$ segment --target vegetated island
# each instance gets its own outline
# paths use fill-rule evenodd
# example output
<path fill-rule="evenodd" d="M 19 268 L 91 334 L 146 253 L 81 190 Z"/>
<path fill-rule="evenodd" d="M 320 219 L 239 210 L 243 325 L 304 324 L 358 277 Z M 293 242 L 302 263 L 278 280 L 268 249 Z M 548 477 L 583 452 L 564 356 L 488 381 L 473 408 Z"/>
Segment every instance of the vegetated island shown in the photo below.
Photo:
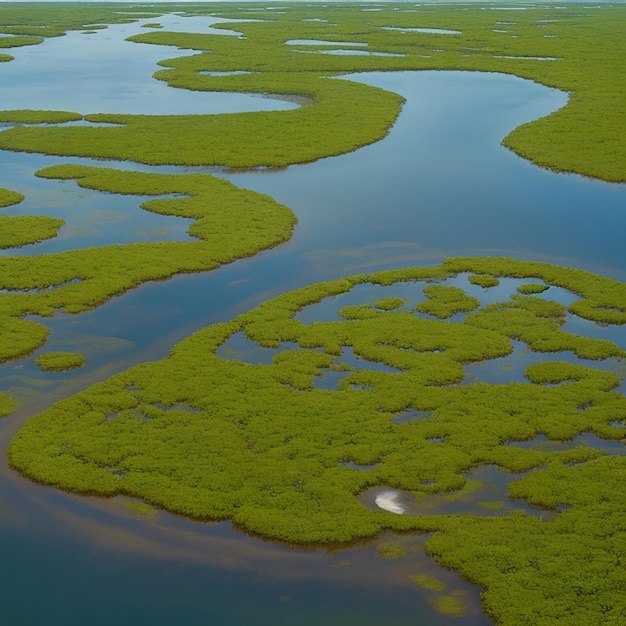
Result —
<path fill-rule="evenodd" d="M 64 371 L 79 368 L 83 366 L 85 362 L 84 356 L 78 353 L 62 351 L 57 352 L 43 353 L 34 360 L 43 371 Z"/>
<path fill-rule="evenodd" d="M 431 532 L 426 552 L 483 588 L 484 611 L 498 624 L 553 624 L 567 614 L 570 624 L 620 623 L 626 614 L 623 571 L 626 497 L 621 487 L 626 476 L 626 457 L 611 453 L 610 442 L 624 438 L 626 398 L 614 389 L 622 382 L 615 371 L 626 352 L 612 341 L 568 333 L 564 327 L 568 315 L 606 324 L 626 324 L 626 285 L 588 272 L 540 263 L 497 258 L 450 258 L 441 265 L 355 275 L 282 294 L 231 321 L 207 327 L 176 345 L 165 360 L 136 366 L 56 404 L 26 423 L 9 445 L 9 464 L 31 479 L 68 490 L 104 496 L 124 494 L 197 520 L 231 519 L 239 529 L 288 543 L 338 546 L 377 536 L 382 530 Z M 480 515 L 419 515 L 419 498 L 463 490 L 469 470 L 486 464 L 521 476 L 509 483 L 509 498 L 556 513 L 544 519 L 521 509 L 499 507 Z M 512 294 L 509 300 L 484 305 L 461 296 L 460 277 L 514 277 L 551 287 L 543 296 Z M 526 367 L 523 379 L 494 384 L 466 379 L 464 367 L 511 355 L 514 340 L 547 357 Z M 403 515 L 366 506 L 358 497 L 376 486 L 405 491 L 416 497 L 416 513 Z M 343 306 L 341 296 L 369 285 L 384 287 L 385 296 Z M 244 361 L 224 348 L 235 339 L 256 347 Z M 555 287 L 580 296 L 568 307 L 547 298 Z M 299 315 L 312 306 L 324 306 L 324 321 L 303 322 Z M 336 388 L 323 388 L 317 383 L 333 372 L 342 374 Z M 532 444 L 540 436 L 556 442 L 571 442 L 553 449 Z M 416 417 L 397 424 L 393 419 L 413 410 Z M 423 313 L 422 302 L 433 304 Z"/>
<path fill-rule="evenodd" d="M 45 216 L 9 216 L 0 214 L 0 249 L 19 247 L 55 237 L 59 229 L 64 223 L 62 219 Z M 18 204 L 24 199 L 24 195 L 11 190 L 0 188 L 0 209 Z"/>

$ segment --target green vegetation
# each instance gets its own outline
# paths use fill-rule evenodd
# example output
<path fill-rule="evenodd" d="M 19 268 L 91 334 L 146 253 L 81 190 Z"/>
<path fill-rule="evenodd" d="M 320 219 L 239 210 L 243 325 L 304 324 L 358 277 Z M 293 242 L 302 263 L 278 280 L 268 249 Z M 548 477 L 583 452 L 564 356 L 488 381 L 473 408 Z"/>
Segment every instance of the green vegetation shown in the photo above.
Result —
<path fill-rule="evenodd" d="M 476 504 L 484 509 L 491 510 L 500 510 L 504 508 L 505 504 L 503 501 L 481 501 Z"/>
<path fill-rule="evenodd" d="M 459 312 L 465 312 L 472 311 L 480 305 L 480 301 L 476 298 L 467 296 L 462 289 L 455 287 L 436 285 L 430 285 L 424 288 L 424 292 L 428 300 L 417 305 L 415 309 L 419 312 L 435 316 L 442 319 L 448 318 Z"/>
<path fill-rule="evenodd" d="M 393 297 L 387 298 L 382 298 L 375 302 L 374 306 L 378 309 L 389 311 L 394 310 L 400 308 L 405 305 L 405 301 L 401 298 Z"/>
<path fill-rule="evenodd" d="M 206 271 L 281 243 L 291 236 L 295 218 L 290 210 L 266 196 L 238 188 L 226 181 L 207 175 L 164 175 L 59 164 L 39 171 L 38 176 L 63 179 L 77 178 L 82 187 L 115 193 L 175 197 L 159 198 L 143 202 L 142 208 L 159 214 L 195 218 L 188 233 L 197 240 L 186 242 L 163 242 L 114 245 L 28 257 L 16 256 L 0 257 L 0 362 L 27 355 L 44 343 L 48 333 L 47 329 L 36 321 L 22 319 L 27 315 L 51 316 L 59 308 L 70 314 L 94 308 L 111 298 L 148 281 L 168 278 L 177 273 Z M 40 231 L 58 227 L 58 222 L 48 218 L 9 218 L 35 224 Z"/>
<path fill-rule="evenodd" d="M 47 239 L 55 237 L 59 228 L 65 223 L 62 219 L 45 216 L 12 216 L 0 215 L 0 249 L 7 248 L 17 247 L 38 242 Z"/>
<path fill-rule="evenodd" d="M 435 610 L 439 613 L 455 618 L 464 616 L 466 612 L 466 608 L 461 598 L 466 592 L 459 590 L 446 594 L 437 593 L 429 596 L 429 601 Z M 434 576 L 423 574 L 409 575 L 409 577 L 414 583 L 426 590 L 436 592 L 441 592 L 445 590 L 447 586 L 445 582 Z"/>
<path fill-rule="evenodd" d="M 56 124 L 74 121 L 78 121 L 82 119 L 81 115 L 76 113 L 60 111 L 34 110 L 23 110 L 6 110 L 0 111 L 0 122 L 9 122 L 17 124 Z"/>
<path fill-rule="evenodd" d="M 446 587 L 446 583 L 439 579 L 434 576 L 423 574 L 416 574 L 409 577 L 414 583 L 423 588 L 428 590 L 435 591 L 443 591 Z"/>
<path fill-rule="evenodd" d="M 11 206 L 20 203 L 24 199 L 23 195 L 17 192 L 8 189 L 0 188 L 0 208 Z"/>
<path fill-rule="evenodd" d="M 465 615 L 466 609 L 463 603 L 457 596 L 451 595 L 439 595 L 434 598 L 433 607 L 438 612 L 451 617 L 461 617 Z"/>
<path fill-rule="evenodd" d="M 61 351 L 57 352 L 45 353 L 38 356 L 35 361 L 40 368 L 44 371 L 62 371 L 79 368 L 83 366 L 85 362 L 84 356 L 80 354 L 72 352 L 64 352 Z"/>
<path fill-rule="evenodd" d="M 468 277 L 469 283 L 477 285 L 486 288 L 494 287 L 499 285 L 499 280 L 495 277 L 490 275 L 484 274 L 476 274 Z"/>
<path fill-rule="evenodd" d="M 441 281 L 467 273 L 535 279 L 559 287 L 572 283 L 581 299 L 569 308 L 599 317 L 626 297 L 624 284 L 580 270 L 503 258 L 458 258 L 436 267 L 407 268 L 353 276 L 284 293 L 231 321 L 203 328 L 176 346 L 165 360 L 139 365 L 56 404 L 26 423 L 9 445 L 9 465 L 34 480 L 73 491 L 108 496 L 123 494 L 195 519 L 232 519 L 237 528 L 288 543 L 338 545 L 376 536 L 383 530 L 430 532 L 426 552 L 484 589 L 485 609 L 497 624 L 554 624 L 558 615 L 571 615 L 571 624 L 618 623 L 626 613 L 623 570 L 624 496 L 621 487 L 626 476 L 626 459 L 579 438 L 589 432 L 607 443 L 621 439 L 626 418 L 626 398 L 614 390 L 621 382 L 608 361 L 603 369 L 562 361 L 539 362 L 526 369 L 526 380 L 504 384 L 474 383 L 455 385 L 464 379 L 463 365 L 511 353 L 510 331 L 523 315 L 524 337 L 532 350 L 539 338 L 558 338 L 561 349 L 592 353 L 595 359 L 626 356 L 614 343 L 565 333 L 557 322 L 564 314 L 562 305 L 514 293 L 508 302 L 484 306 L 457 322 L 421 318 L 410 311 L 385 310 L 362 303 L 372 314 L 306 324 L 295 318 L 298 310 L 327 298 L 335 298 L 364 283 L 392 286 L 414 281 L 416 290 L 434 279 Z M 429 514 L 400 515 L 363 506 L 358 496 L 374 486 L 405 490 L 417 496 L 461 494 L 481 487 L 465 476 L 480 465 L 494 465 L 507 472 L 525 473 L 509 484 L 509 497 L 555 512 L 549 522 L 519 510 L 490 516 Z M 271 364 L 257 364 L 219 356 L 220 347 L 237 332 L 265 347 L 278 348 Z M 336 390 L 317 388 L 314 381 L 333 365 L 349 373 Z M 465 610 L 457 594 L 434 596 L 436 609 L 455 616 Z M 566 448 L 510 444 L 522 441 L 531 442 L 541 434 L 554 441 L 577 441 Z M 431 413 L 425 418 L 396 426 L 391 419 L 410 408 Z M 365 370 L 342 359 L 344 346 L 375 366 Z M 394 541 L 379 550 L 395 554 Z M 365 470 L 350 467 L 346 462 L 372 467 Z M 394 370 L 375 369 L 380 362 Z"/>
<path fill-rule="evenodd" d="M 548 289 L 548 286 L 543 284 L 537 283 L 527 283 L 517 287 L 517 291 L 522 294 L 529 295 L 538 294 L 542 293 Z"/>
<path fill-rule="evenodd" d="M 394 541 L 390 541 L 388 542 L 384 542 L 378 545 L 377 550 L 377 555 L 383 558 L 390 559 L 395 559 L 402 558 L 406 556 L 407 552 L 406 546 L 401 543 Z"/>
<path fill-rule="evenodd" d="M 69 30 L 100 29 L 102 24 L 130 23 L 141 17 L 141 13 L 135 10 L 132 15 L 124 15 L 124 6 L 117 3 L 87 3 L 71 2 L 65 3 L 31 2 L 27 4 L 16 2 L 3 2 L 2 11 L 0 15 L 0 33 L 40 38 L 62 36 Z M 145 13 L 145 17 L 155 17 L 160 14 L 152 10 Z"/>
<path fill-rule="evenodd" d="M 9 445 L 9 465 L 33 480 L 75 492 L 111 497 L 120 494 L 145 501 L 125 505 L 142 515 L 159 507 L 197 520 L 232 520 L 236 528 L 287 543 L 335 546 L 376 537 L 382 532 L 430 532 L 425 550 L 442 565 L 454 569 L 482 588 L 485 611 L 495 622 L 509 625 L 616 624 L 626 623 L 625 456 L 610 456 L 610 445 L 623 439 L 626 409 L 615 362 L 626 354 L 616 343 L 563 331 L 567 314 L 606 324 L 626 324 L 626 289 L 622 283 L 579 270 L 504 258 L 455 258 L 435 267 L 407 268 L 349 277 L 285 293 L 228 322 L 207 327 L 178 344 L 166 359 L 133 367 L 58 403 L 26 423 Z M 178 89 L 275 94 L 299 100 L 298 110 L 220 115 L 156 116 L 17 110 L 0 112 L 0 122 L 15 126 L 0 133 L 0 149 L 178 165 L 283 166 L 348 152 L 384 137 L 402 109 L 399 95 L 339 78 L 349 72 L 440 69 L 506 72 L 569 92 L 569 104 L 553 114 L 515 129 L 503 143 L 541 166 L 619 182 L 626 181 L 625 109 L 626 87 L 623 78 L 625 6 L 614 6 L 580 14 L 580 7 L 533 6 L 515 13 L 515 24 L 495 26 L 506 14 L 494 6 L 431 5 L 404 12 L 405 4 L 365 13 L 359 5 L 299 6 L 272 13 L 272 21 L 237 23 L 244 38 L 163 32 L 154 21 L 143 25 L 154 30 L 130 38 L 139 45 L 159 44 L 194 52 L 163 61 L 155 77 Z M 27 317 L 86 311 L 145 282 L 169 278 L 176 273 L 207 271 L 288 240 L 296 220 L 291 212 L 271 199 L 205 174 L 166 175 L 59 164 L 40 171 L 38 176 L 76 181 L 82 187 L 113 193 L 155 197 L 141 205 L 146 211 L 195 219 L 189 231 L 192 241 L 116 245 L 30 257 L 0 256 L 0 362 L 28 355 L 47 341 L 48 329 Z M 98 24 L 157 18 L 165 6 L 126 16 L 118 5 L 3 4 L 0 28 L 0 48 L 14 51 L 70 30 L 91 31 Z M 443 502 L 456 501 L 481 487 L 467 473 L 483 464 L 521 475 L 509 483 L 508 497 L 551 512 L 544 518 L 482 500 L 490 515 L 396 514 L 366 507 L 359 498 L 373 486 L 404 490 L 419 498 L 439 494 Z M 295 317 L 300 309 L 368 283 L 390 287 L 412 281 L 429 298 L 411 309 L 396 295 L 339 308 L 339 321 L 305 324 Z M 567 352 L 594 362 L 543 361 L 529 366 L 517 383 L 497 384 L 467 380 L 464 366 L 512 354 L 511 338 L 540 353 Z M 54 236 L 63 221 L 45 217 L 0 217 L 0 247 L 19 246 Z M 466 274 L 470 284 L 493 288 L 502 276 L 532 280 L 506 301 L 483 306 L 457 286 L 434 284 Z M 220 355 L 220 347 L 236 333 L 276 351 L 271 364 L 250 363 Z M 316 39 L 367 44 L 367 50 L 405 56 L 321 55 L 315 45 L 287 46 L 289 39 Z M 187 5 L 185 15 L 247 16 L 245 5 Z M 465 609 L 457 593 L 432 595 L 436 610 L 461 617 Z M 45 368 L 62 369 L 83 358 L 73 353 L 48 353 L 36 359 Z M 552 285 L 580 296 L 568 308 L 538 295 Z M 346 372 L 334 391 L 317 386 L 328 370 Z M 403 556 L 404 544 L 386 541 L 377 550 L 385 558 Z M 424 27 L 459 29 L 459 36 L 386 29 Z M 411 580 L 432 591 L 443 591 L 442 580 L 415 574 Z M 572 444 L 556 450 L 532 444 L 540 436 Z M 0 189 L 1 208 L 22 201 L 20 193 Z M 412 409 L 427 417 L 397 425 L 391 420 Z M 0 416 L 15 411 L 16 401 L 0 393 Z M 366 369 L 343 358 L 346 347 L 370 365 Z M 84 119 L 96 126 L 57 126 Z M 250 72 L 212 77 L 205 72 Z"/>
<path fill-rule="evenodd" d="M 154 516 L 156 512 L 154 508 L 146 503 L 138 502 L 127 502 L 125 505 L 128 509 L 145 517 Z"/>
<path fill-rule="evenodd" d="M 512 15 L 493 6 L 427 5 L 406 11 L 404 5 L 389 5 L 376 12 L 364 12 L 358 5 L 308 6 L 293 4 L 266 20 L 237 23 L 241 38 L 209 34 L 146 32 L 129 38 L 136 43 L 165 45 L 197 52 L 164 61 L 156 77 L 174 87 L 207 91 L 234 91 L 302 97 L 311 101 L 296 110 L 228 115 L 158 116 L 127 115 L 86 115 L 88 121 L 115 123 L 121 127 L 16 127 L 0 134 L 0 147 L 5 149 L 132 160 L 153 164 L 225 165 L 234 167 L 283 166 L 347 152 L 383 138 L 399 113 L 402 99 L 396 94 L 344 80 L 330 80 L 345 73 L 381 70 L 473 70 L 514 74 L 571 93 L 568 105 L 544 118 L 519 126 L 503 140 L 505 145 L 541 166 L 616 181 L 626 181 L 626 148 L 622 139 L 626 116 L 621 104 L 626 98 L 626 85 L 622 79 L 622 61 L 626 53 L 626 41 L 623 36 L 626 7 L 619 5 L 583 12 L 577 4 L 563 8 L 537 4 L 515 14 L 515 22 L 502 27 L 497 22 Z M 70 5 L 51 22 L 49 9 L 29 12 L 3 4 L 0 31 L 43 36 L 57 35 L 67 28 L 83 28 L 92 23 L 129 21 L 142 15 L 124 16 L 105 6 L 81 6 L 71 15 Z M 402 55 L 398 56 L 363 56 L 320 54 L 319 45 L 285 45 L 289 39 L 308 39 L 367 44 L 366 51 Z M 211 13 L 221 17 L 245 18 L 248 12 L 237 6 L 213 4 L 186 7 L 186 16 Z M 411 31 L 415 27 L 445 28 L 462 31 L 455 36 Z M 200 72 L 244 71 L 249 74 L 212 76 Z M 143 17 L 156 16 L 151 8 Z M 312 21 L 321 17 L 330 21 Z"/>
<path fill-rule="evenodd" d="M 45 40 L 41 37 L 21 37 L 17 36 L 13 37 L 2 37 L 0 34 L 0 48 L 14 48 L 31 45 L 36 45 L 43 42 Z"/>
<path fill-rule="evenodd" d="M 8 395 L 4 393 L 0 393 L 0 417 L 5 417 L 9 415 L 17 408 L 18 404 L 15 399 Z"/>

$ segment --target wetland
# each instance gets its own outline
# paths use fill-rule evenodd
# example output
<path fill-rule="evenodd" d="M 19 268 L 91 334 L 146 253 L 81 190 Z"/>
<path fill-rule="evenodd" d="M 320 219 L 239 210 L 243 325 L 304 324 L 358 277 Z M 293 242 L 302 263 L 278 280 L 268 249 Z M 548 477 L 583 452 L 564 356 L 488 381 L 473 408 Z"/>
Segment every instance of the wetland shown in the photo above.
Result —
<path fill-rule="evenodd" d="M 290 4 L 132 5 L 5 3 L 0 19 L 0 82 L 0 411 L 2 543 L 9 566 L 3 580 L 11 622 L 81 623 L 97 604 L 96 624 L 120 621 L 248 623 L 482 624 L 624 623 L 623 591 L 625 374 L 626 166 L 621 68 L 625 11 L 619 5 L 594 11 L 547 5 Z M 35 586 L 43 601 L 26 601 Z"/>

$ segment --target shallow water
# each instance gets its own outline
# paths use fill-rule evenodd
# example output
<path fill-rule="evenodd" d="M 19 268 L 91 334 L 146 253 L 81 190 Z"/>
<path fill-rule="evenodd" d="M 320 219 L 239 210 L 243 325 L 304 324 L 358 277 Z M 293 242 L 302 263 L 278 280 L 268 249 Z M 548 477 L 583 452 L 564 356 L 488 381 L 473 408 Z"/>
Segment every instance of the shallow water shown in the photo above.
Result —
<path fill-rule="evenodd" d="M 0 385 L 26 401 L 14 416 L 0 422 L 0 447 L 4 450 L 11 436 L 28 417 L 54 401 L 137 362 L 163 357 L 175 342 L 207 323 L 225 320 L 280 291 L 358 271 L 438 262 L 447 255 L 498 254 L 564 263 L 624 279 L 626 253 L 621 238 L 626 229 L 626 185 L 613 185 L 540 169 L 499 146 L 502 137 L 515 127 L 565 105 L 565 94 L 510 76 L 455 72 L 392 72 L 348 77 L 402 93 L 408 100 L 397 123 L 385 140 L 350 154 L 280 171 L 220 173 L 237 184 L 266 193 L 293 208 L 300 222 L 289 243 L 206 274 L 185 276 L 145 285 L 90 312 L 75 316 L 59 314 L 45 321 L 52 331 L 47 349 L 76 349 L 87 355 L 87 366 L 78 372 L 41 374 L 31 357 L 0 365 Z M 86 613 L 94 624 L 145 622 L 157 624 L 414 624 L 442 626 L 450 621 L 432 611 L 427 594 L 411 585 L 407 575 L 427 571 L 468 592 L 470 609 L 462 624 L 481 626 L 490 622 L 480 612 L 477 590 L 423 557 L 423 536 L 392 538 L 412 545 L 411 559 L 391 563 L 376 557 L 372 544 L 338 552 L 294 550 L 241 535 L 227 524 L 196 524 L 161 512 L 146 519 L 127 509 L 123 497 L 108 501 L 77 497 L 34 485 L 9 470 L 4 462 L 0 468 L 0 544 L 4 558 L 3 613 L 8 623 L 83 624 Z M 191 94 L 171 95 L 178 92 L 150 78 L 158 60 L 181 54 L 173 48 L 123 43 L 121 39 L 142 29 L 140 23 L 161 22 L 166 30 L 208 29 L 208 18 L 167 17 L 142 19 L 139 24 L 112 27 L 93 35 L 74 34 L 15 52 L 16 61 L 0 65 L 0 108 L 28 108 L 45 98 L 47 108 L 96 112 L 107 102 L 117 112 L 146 112 L 146 101 L 163 99 L 177 112 L 189 112 Z M 69 159 L 0 152 L 0 186 L 23 192 L 27 200 L 3 213 L 59 215 L 68 222 L 56 239 L 19 250 L 21 255 L 148 238 L 186 239 L 187 220 L 149 214 L 137 208 L 143 199 L 80 190 L 74 182 L 35 179 L 34 170 Z M 220 100 L 228 94 L 199 94 L 204 113 L 294 106 L 237 94 L 241 100 Z M 97 100 L 84 100 L 55 87 L 62 71 L 69 67 L 83 81 L 97 68 Z M 506 480 L 489 469 L 477 468 L 487 491 L 476 499 L 498 500 L 505 494 Z M 299 315 L 303 321 L 335 319 L 339 298 L 334 303 L 309 306 Z M 625 345 L 623 331 L 599 328 L 578 319 L 566 322 L 579 332 L 606 336 Z M 480 378 L 519 377 L 521 370 L 504 369 L 501 359 L 492 372 L 475 372 Z M 225 347 L 268 362 L 273 353 L 255 354 L 245 342 Z M 188 168 L 151 168 L 125 163 L 111 166 L 148 171 L 192 171 Z M 413 305 L 424 296 L 413 284 L 405 289 Z M 387 295 L 381 287 L 356 293 L 375 299 Z M 130 84 L 143 84 L 140 98 L 128 90 Z M 515 367 L 522 367 L 522 348 L 516 346 Z M 133 58 L 120 77 L 120 59 Z M 100 50 L 88 65 L 86 52 Z M 501 297 L 497 287 L 483 297 Z M 348 350 L 343 357 L 357 363 Z M 428 505 L 443 506 L 441 498 Z M 545 297 L 556 298 L 552 287 Z M 515 287 L 503 281 L 502 290 Z"/>
<path fill-rule="evenodd" d="M 566 104 L 567 94 L 511 76 L 465 72 L 381 72 L 344 77 L 400 93 L 408 100 L 388 138 L 349 155 L 329 158 L 274 173 L 266 171 L 226 174 L 235 184 L 269 194 L 297 211 L 300 226 L 293 239 L 280 250 L 305 246 L 307 257 L 331 269 L 340 265 L 345 273 L 405 259 L 407 263 L 453 255 L 499 254 L 557 262 L 624 277 L 626 250 L 621 244 L 621 233 L 626 232 L 626 185 L 604 183 L 571 174 L 556 174 L 533 165 L 500 145 L 502 138 L 516 126 L 545 115 Z"/>
<path fill-rule="evenodd" d="M 461 34 L 461 31 L 448 29 L 428 28 L 424 27 L 424 28 L 417 27 L 413 28 L 407 27 L 381 27 L 381 30 L 387 30 L 405 32 L 414 32 L 436 34 Z"/>
<path fill-rule="evenodd" d="M 331 49 L 329 50 L 317 50 L 313 51 L 307 50 L 298 50 L 295 52 L 317 54 L 324 54 L 342 56 L 380 56 L 403 57 L 407 56 L 403 54 L 389 53 L 355 49 Z"/>
<path fill-rule="evenodd" d="M 13 50 L 14 61 L 0 64 L 0 109 L 38 109 L 71 111 L 83 114 L 100 113 L 149 114 L 155 115 L 182 114 L 200 114 L 270 110 L 285 110 L 297 107 L 294 103 L 266 99 L 257 95 L 230 93 L 208 94 L 201 92 L 173 89 L 163 82 L 152 78 L 152 74 L 161 68 L 156 65 L 159 60 L 182 55 L 176 47 L 140 44 L 124 41 L 130 35 L 151 30 L 138 28 L 136 24 L 114 25 L 87 35 L 79 31 L 71 31 L 62 37 L 46 39 L 42 44 Z M 227 31 L 209 28 L 211 21 L 217 22 L 219 18 L 197 17 L 184 18 L 174 15 L 140 21 L 143 23 L 162 23 L 164 31 L 239 35 L 236 31 Z"/>
<path fill-rule="evenodd" d="M 367 46 L 367 43 L 344 42 L 340 41 L 317 40 L 313 39 L 295 39 L 286 41 L 285 44 L 290 45 L 308 45 L 331 46 L 339 45 L 348 46 Z"/>

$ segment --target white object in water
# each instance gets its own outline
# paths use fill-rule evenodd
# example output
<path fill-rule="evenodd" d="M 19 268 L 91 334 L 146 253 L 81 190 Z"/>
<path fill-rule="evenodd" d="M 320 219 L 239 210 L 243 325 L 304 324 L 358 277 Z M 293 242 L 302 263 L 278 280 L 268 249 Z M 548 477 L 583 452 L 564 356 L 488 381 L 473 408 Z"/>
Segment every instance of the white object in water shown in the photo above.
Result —
<path fill-rule="evenodd" d="M 380 508 L 396 514 L 405 514 L 405 507 L 399 502 L 400 493 L 396 491 L 384 491 L 377 495 L 375 499 L 375 504 Z"/>

